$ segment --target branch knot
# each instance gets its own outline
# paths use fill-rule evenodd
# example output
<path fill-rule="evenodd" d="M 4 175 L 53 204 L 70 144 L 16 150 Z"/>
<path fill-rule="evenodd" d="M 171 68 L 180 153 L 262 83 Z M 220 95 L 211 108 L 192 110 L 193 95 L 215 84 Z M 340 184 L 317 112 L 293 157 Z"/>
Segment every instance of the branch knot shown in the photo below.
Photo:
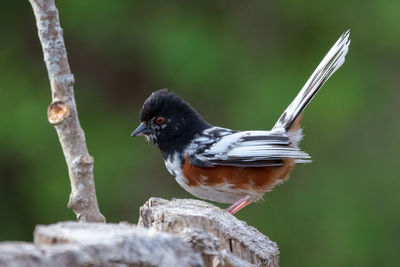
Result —
<path fill-rule="evenodd" d="M 49 105 L 47 112 L 48 120 L 52 125 L 55 125 L 60 123 L 67 117 L 71 115 L 70 109 L 67 104 L 62 101 L 55 101 Z"/>

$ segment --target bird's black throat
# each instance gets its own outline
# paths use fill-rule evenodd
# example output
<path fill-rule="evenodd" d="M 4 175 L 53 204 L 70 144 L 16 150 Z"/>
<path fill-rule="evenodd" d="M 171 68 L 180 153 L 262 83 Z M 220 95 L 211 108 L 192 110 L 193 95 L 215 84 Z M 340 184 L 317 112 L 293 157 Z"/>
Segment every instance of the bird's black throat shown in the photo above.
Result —
<path fill-rule="evenodd" d="M 156 144 L 159 148 L 161 152 L 164 159 L 166 159 L 173 155 L 177 153 L 183 157 L 184 157 L 183 153 L 184 151 L 195 137 L 197 135 L 198 135 L 206 129 L 213 127 L 201 118 L 192 119 L 192 122 L 182 129 L 181 134 L 173 136 L 169 136 L 157 137 L 157 142 Z"/>

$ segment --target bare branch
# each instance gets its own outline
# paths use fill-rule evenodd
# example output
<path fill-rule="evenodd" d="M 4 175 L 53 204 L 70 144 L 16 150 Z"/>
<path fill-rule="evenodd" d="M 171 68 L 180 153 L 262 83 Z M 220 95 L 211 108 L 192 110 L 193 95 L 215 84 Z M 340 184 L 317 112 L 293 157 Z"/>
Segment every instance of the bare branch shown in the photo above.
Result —
<path fill-rule="evenodd" d="M 68 205 L 76 214 L 79 221 L 94 222 L 104 222 L 105 218 L 99 211 L 95 189 L 93 174 L 93 158 L 89 155 L 86 144 L 84 133 L 80 125 L 74 95 L 74 77 L 70 70 L 65 46 L 64 42 L 62 29 L 59 22 L 58 11 L 53 0 L 29 0 L 32 6 L 36 19 L 38 31 L 51 86 L 52 98 L 52 102 L 48 108 L 48 119 L 50 123 L 54 125 L 56 130 L 67 162 L 71 185 L 71 193 Z"/>

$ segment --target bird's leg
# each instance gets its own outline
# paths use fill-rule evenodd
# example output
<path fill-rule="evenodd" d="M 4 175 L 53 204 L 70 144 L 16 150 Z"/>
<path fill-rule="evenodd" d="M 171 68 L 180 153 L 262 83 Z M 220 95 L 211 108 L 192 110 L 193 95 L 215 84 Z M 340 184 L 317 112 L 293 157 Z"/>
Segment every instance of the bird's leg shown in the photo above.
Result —
<path fill-rule="evenodd" d="M 252 202 L 250 200 L 249 202 L 250 196 L 251 195 L 247 195 L 237 201 L 228 208 L 226 210 L 233 215 L 234 214 Z"/>

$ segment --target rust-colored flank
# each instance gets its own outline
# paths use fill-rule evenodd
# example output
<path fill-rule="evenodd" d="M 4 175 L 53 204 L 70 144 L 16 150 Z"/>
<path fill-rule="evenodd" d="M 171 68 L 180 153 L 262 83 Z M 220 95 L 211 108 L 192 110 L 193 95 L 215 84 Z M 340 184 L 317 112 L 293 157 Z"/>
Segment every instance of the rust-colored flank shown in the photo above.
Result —
<path fill-rule="evenodd" d="M 182 167 L 183 173 L 188 181 L 188 186 L 193 186 L 195 187 L 200 185 L 211 186 L 215 186 L 227 184 L 230 184 L 232 189 L 242 189 L 246 190 L 251 189 L 258 191 L 267 191 L 277 184 L 278 180 L 283 180 L 287 179 L 294 166 L 294 161 L 291 159 L 285 159 L 283 166 L 253 167 L 216 166 L 211 168 L 204 168 L 195 166 L 190 164 L 188 156 L 187 156 Z"/>

